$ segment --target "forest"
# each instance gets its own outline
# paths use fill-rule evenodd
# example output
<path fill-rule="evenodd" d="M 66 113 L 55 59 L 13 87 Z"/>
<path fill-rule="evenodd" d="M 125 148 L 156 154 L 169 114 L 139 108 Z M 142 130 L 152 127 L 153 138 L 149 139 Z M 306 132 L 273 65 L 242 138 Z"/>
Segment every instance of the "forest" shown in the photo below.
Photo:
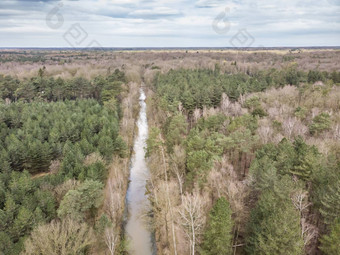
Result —
<path fill-rule="evenodd" d="M 219 65 L 212 69 L 179 69 L 156 75 L 149 88 L 149 116 L 153 125 L 149 135 L 147 150 L 152 177 L 150 183 L 151 197 L 155 214 L 156 237 L 160 254 L 339 254 L 340 234 L 339 230 L 340 218 L 340 135 L 340 100 L 339 73 L 315 70 L 303 71 L 294 63 L 279 70 L 273 69 L 231 74 L 221 72 Z M 164 165 L 164 172 L 159 170 L 159 165 Z"/>
<path fill-rule="evenodd" d="M 44 77 L 44 67 L 38 71 L 38 76 L 28 80 L 20 81 L 9 76 L 1 76 L 1 97 L 7 102 L 0 105 L 1 126 L 0 145 L 0 232 L 0 250 L 7 254 L 18 254 L 24 250 L 24 254 L 87 254 L 97 238 L 101 239 L 106 227 L 113 224 L 104 212 L 98 220 L 98 211 L 103 205 L 103 190 L 107 180 L 109 167 L 115 155 L 119 158 L 128 156 L 128 146 L 119 133 L 120 128 L 119 123 L 122 117 L 121 97 L 125 75 L 117 69 L 106 77 L 98 77 L 92 81 L 80 78 L 68 81 Z M 60 246 L 60 252 L 55 248 Z M 70 238 L 72 242 L 65 242 Z"/>
<path fill-rule="evenodd" d="M 124 234 L 127 215 L 126 200 L 134 141 L 138 129 L 137 116 L 140 110 L 140 88 L 146 93 L 146 111 L 149 130 L 145 148 L 145 158 L 150 174 L 146 181 L 147 195 L 152 208 L 140 217 L 147 220 L 158 254 L 191 255 L 241 255 L 245 254 L 339 255 L 340 245 L 340 50 L 302 50 L 297 53 L 288 50 L 222 51 L 199 50 L 139 51 L 64 51 L 54 50 L 0 51 L 0 250 L 5 254 L 98 254 L 129 255 L 129 242 Z"/>

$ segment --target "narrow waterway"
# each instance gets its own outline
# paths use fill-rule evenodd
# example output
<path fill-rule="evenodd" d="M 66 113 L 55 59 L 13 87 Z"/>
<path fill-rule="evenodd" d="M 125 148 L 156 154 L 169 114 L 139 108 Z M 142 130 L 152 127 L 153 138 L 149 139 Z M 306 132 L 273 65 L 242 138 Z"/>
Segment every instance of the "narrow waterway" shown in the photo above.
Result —
<path fill-rule="evenodd" d="M 134 255 L 153 255 L 152 235 L 148 227 L 149 220 L 146 214 L 151 209 L 146 192 L 146 181 L 150 175 L 145 160 L 145 153 L 144 149 L 146 146 L 146 141 L 148 134 L 148 127 L 146 113 L 145 93 L 141 87 L 139 101 L 140 107 L 140 111 L 137 124 L 138 128 L 138 135 L 134 142 L 134 154 L 131 162 L 130 181 L 127 194 L 128 218 L 126 228 L 128 243 L 129 254 Z"/>

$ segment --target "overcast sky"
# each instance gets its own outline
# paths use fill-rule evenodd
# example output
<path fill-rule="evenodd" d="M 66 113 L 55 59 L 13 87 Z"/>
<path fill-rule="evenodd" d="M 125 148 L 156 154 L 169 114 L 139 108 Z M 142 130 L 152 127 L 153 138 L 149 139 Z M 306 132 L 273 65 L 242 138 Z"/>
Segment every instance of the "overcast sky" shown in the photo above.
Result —
<path fill-rule="evenodd" d="M 284 46 L 340 46 L 340 0 L 247 0 L 233 1 L 223 0 L 85 0 L 43 0 L 0 0 L 0 47 L 159 47 L 228 47 L 235 46 L 239 47 Z"/>

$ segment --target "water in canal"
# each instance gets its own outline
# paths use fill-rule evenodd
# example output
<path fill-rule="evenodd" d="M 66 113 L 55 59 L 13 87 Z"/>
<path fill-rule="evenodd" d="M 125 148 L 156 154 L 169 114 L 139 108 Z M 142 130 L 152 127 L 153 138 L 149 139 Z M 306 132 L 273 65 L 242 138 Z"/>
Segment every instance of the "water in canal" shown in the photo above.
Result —
<path fill-rule="evenodd" d="M 153 247 L 152 234 L 149 229 L 148 224 L 148 218 L 146 215 L 150 208 L 150 204 L 147 195 L 145 194 L 146 190 L 146 181 L 150 175 L 145 160 L 145 153 L 144 149 L 146 146 L 146 141 L 148 134 L 148 126 L 146 112 L 145 94 L 142 88 L 140 90 L 140 96 L 139 100 L 140 108 L 139 116 L 137 124 L 138 128 L 138 134 L 134 142 L 134 153 L 131 162 L 130 181 L 127 193 L 128 218 L 125 229 L 128 242 L 128 246 L 129 254 L 134 255 L 151 255 L 155 253 Z"/>

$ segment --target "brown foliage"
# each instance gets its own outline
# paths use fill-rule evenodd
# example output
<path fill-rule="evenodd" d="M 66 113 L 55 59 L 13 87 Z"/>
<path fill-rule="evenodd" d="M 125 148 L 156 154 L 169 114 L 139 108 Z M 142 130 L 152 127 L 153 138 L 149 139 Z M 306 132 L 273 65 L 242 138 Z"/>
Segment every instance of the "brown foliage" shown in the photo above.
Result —
<path fill-rule="evenodd" d="M 96 241 L 93 230 L 84 223 L 75 222 L 71 219 L 65 219 L 61 221 L 54 220 L 48 224 L 39 226 L 32 232 L 30 237 L 26 240 L 25 245 L 25 250 L 22 254 L 29 255 L 44 254 L 55 255 L 83 254 L 89 251 L 91 247 L 94 243 Z"/>

